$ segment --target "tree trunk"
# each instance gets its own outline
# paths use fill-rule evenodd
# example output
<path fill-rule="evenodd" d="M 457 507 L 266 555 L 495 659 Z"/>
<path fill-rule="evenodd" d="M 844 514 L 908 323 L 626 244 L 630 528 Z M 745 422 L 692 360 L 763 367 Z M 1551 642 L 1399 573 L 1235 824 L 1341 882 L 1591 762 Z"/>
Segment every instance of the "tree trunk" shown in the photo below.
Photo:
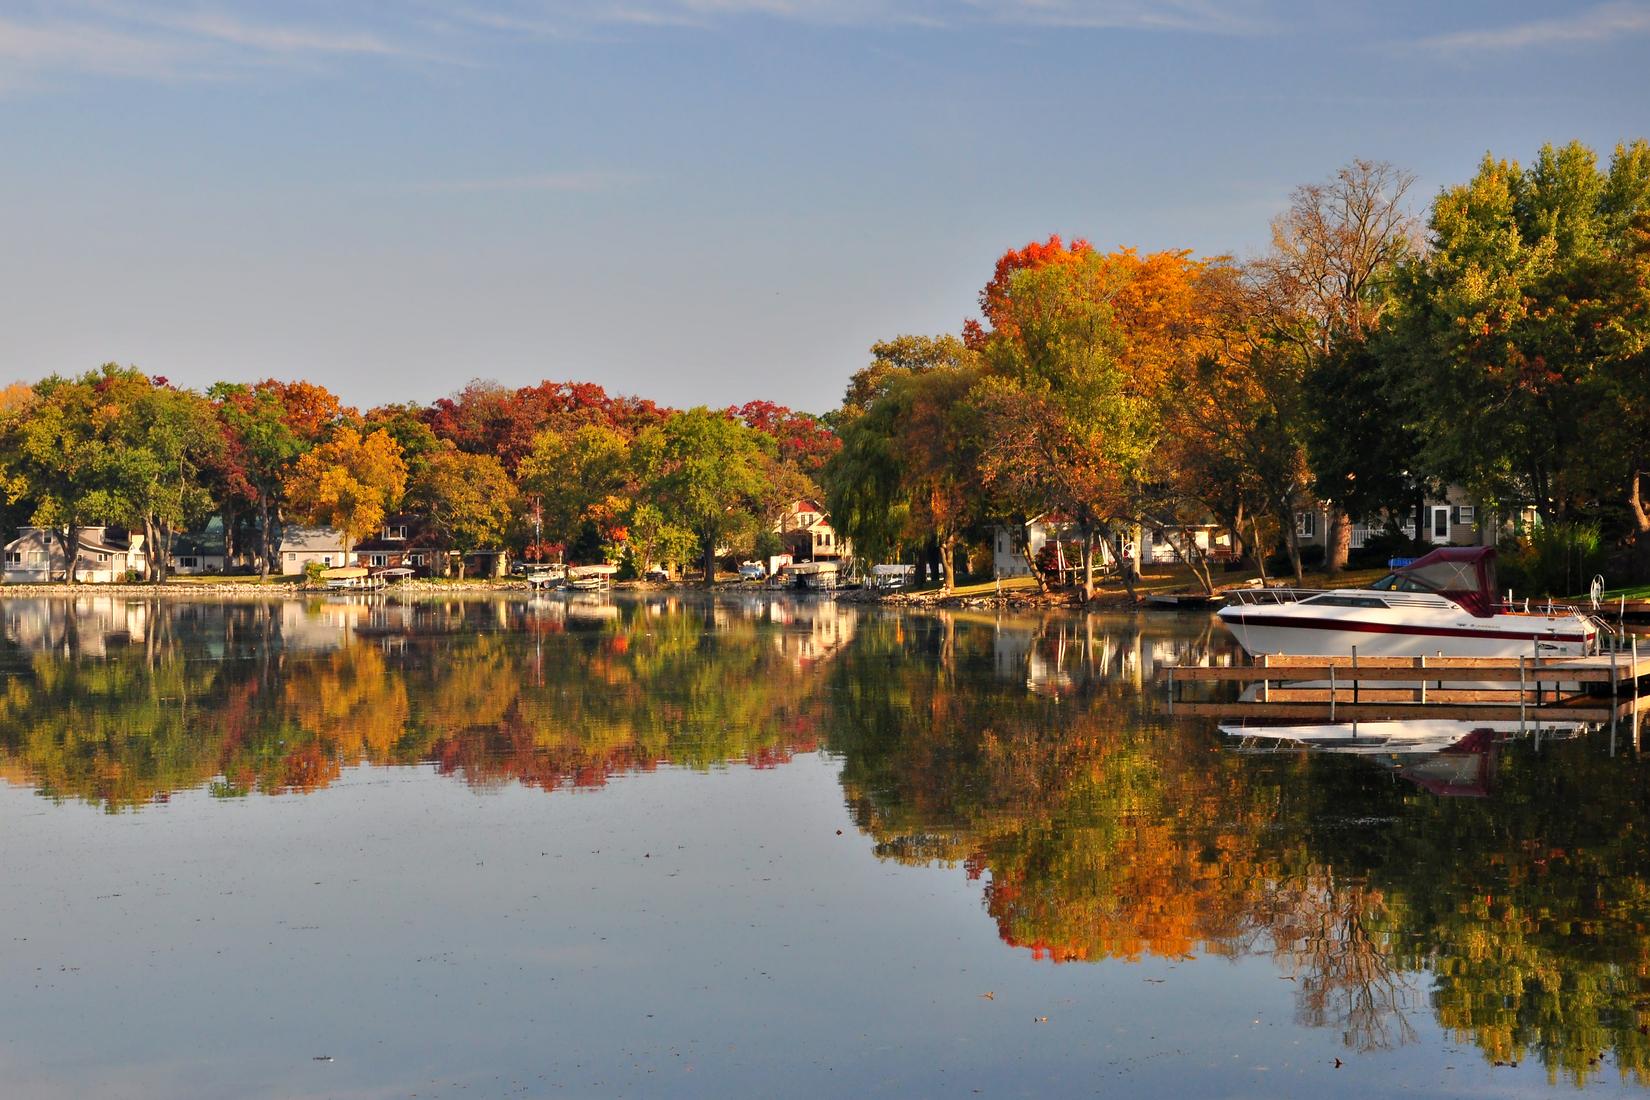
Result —
<path fill-rule="evenodd" d="M 79 555 L 79 542 L 78 533 L 80 528 L 78 524 L 72 524 L 66 528 L 65 554 L 66 568 L 65 583 L 71 586 L 77 582 L 75 576 Z"/>
<path fill-rule="evenodd" d="M 269 498 L 267 492 L 260 492 L 259 499 L 260 532 L 259 545 L 259 563 L 260 579 L 267 581 L 270 575 L 271 543 L 271 511 Z"/>
<path fill-rule="evenodd" d="M 1094 571 L 1094 539 L 1092 530 L 1085 528 L 1083 532 L 1083 539 L 1081 551 L 1083 582 L 1082 583 L 1083 599 L 1085 603 L 1091 601 L 1095 594 Z"/>
<path fill-rule="evenodd" d="M 144 544 L 146 548 L 144 576 L 150 583 L 159 584 L 163 579 L 160 572 L 161 563 L 155 522 L 152 514 L 146 514 L 143 521 L 144 533 Z"/>
<path fill-rule="evenodd" d="M 1288 522 L 1286 526 L 1286 543 L 1294 576 L 1296 587 L 1304 586 L 1304 578 L 1298 527 L 1292 522 Z M 1294 515 L 1290 514 L 1288 518 L 1292 521 Z"/>
<path fill-rule="evenodd" d="M 1024 527 L 1021 527 L 1018 542 L 1018 550 L 1028 566 L 1030 573 L 1038 587 L 1040 595 L 1046 596 L 1051 589 L 1046 576 L 1038 567 L 1030 548 L 1030 543 Z"/>
<path fill-rule="evenodd" d="M 1350 556 L 1351 526 L 1349 518 L 1341 507 L 1333 502 L 1326 505 L 1328 516 L 1326 527 L 1325 570 L 1330 577 L 1337 576 L 1346 568 Z"/>
<path fill-rule="evenodd" d="M 1261 538 L 1258 515 L 1251 517 L 1251 523 L 1253 538 L 1251 545 L 1251 554 L 1256 564 L 1260 579 L 1264 586 L 1268 581 L 1265 558 L 1268 551 Z"/>
<path fill-rule="evenodd" d="M 1642 483 L 1647 471 L 1636 470 L 1630 473 L 1628 500 L 1629 507 L 1634 523 L 1634 556 L 1635 580 L 1640 582 L 1650 580 L 1650 502 L 1645 501 L 1642 490 Z"/>
<path fill-rule="evenodd" d="M 939 551 L 944 580 L 943 589 L 947 594 L 955 590 L 954 560 L 955 536 L 949 535 L 939 541 Z"/>
<path fill-rule="evenodd" d="M 463 554 L 456 555 L 457 569 L 457 579 L 461 581 L 465 579 L 466 567 Z"/>
<path fill-rule="evenodd" d="M 1118 575 L 1131 602 L 1136 601 L 1136 577 L 1129 562 L 1125 561 L 1118 554 Z M 1115 545 L 1117 540 L 1113 531 L 1105 524 L 1094 527 L 1094 533 L 1098 535 L 1104 545 Z M 1092 558 L 1092 550 L 1088 551 Z"/>
<path fill-rule="evenodd" d="M 1188 539 L 1178 539 L 1166 525 L 1154 525 L 1154 529 L 1170 546 L 1184 563 L 1188 565 L 1206 594 L 1213 594 L 1212 580 L 1204 554 L 1197 544 L 1195 533 Z"/>
<path fill-rule="evenodd" d="M 714 586 L 715 580 L 715 535 L 708 535 L 703 538 L 703 565 L 704 583 L 708 586 Z"/>

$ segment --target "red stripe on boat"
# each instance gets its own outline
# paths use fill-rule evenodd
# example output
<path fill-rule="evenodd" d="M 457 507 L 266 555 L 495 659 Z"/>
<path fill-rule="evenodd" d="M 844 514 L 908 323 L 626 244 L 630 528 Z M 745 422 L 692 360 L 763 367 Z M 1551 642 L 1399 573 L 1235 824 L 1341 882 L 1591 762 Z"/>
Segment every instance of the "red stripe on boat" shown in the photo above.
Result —
<path fill-rule="evenodd" d="M 1356 632 L 1475 638 L 1530 640 L 1557 642 L 1585 643 L 1586 636 L 1551 633 L 1527 633 L 1451 627 L 1430 627 L 1372 623 L 1346 620 L 1311 619 L 1280 616 L 1248 616 L 1240 614 L 1232 617 L 1236 624 L 1248 626 L 1351 631 Z"/>

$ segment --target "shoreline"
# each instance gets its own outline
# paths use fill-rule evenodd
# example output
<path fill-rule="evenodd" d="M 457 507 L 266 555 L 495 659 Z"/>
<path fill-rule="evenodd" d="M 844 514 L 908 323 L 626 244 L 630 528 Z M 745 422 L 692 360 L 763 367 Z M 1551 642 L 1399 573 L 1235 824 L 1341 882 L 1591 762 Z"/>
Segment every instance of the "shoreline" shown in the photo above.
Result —
<path fill-rule="evenodd" d="M 124 584 L 66 583 L 0 585 L 0 599 L 13 598 L 113 596 L 195 600 L 234 599 L 307 599 L 326 596 L 433 595 L 461 596 L 470 594 L 533 593 L 532 587 L 520 579 L 452 582 L 410 581 L 374 590 L 342 590 L 294 584 L 226 581 L 203 583 Z M 867 589 L 842 589 L 829 594 L 722 583 L 708 589 L 701 584 L 645 584 L 621 581 L 611 592 L 645 594 L 652 593 L 761 596 L 802 595 L 858 605 L 919 610 L 936 608 L 1057 609 L 1115 611 L 1138 611 L 1145 606 L 1122 592 L 1102 593 L 1086 604 L 1075 593 L 1014 590 L 1002 593 L 945 594 L 939 591 L 903 592 L 878 592 Z"/>

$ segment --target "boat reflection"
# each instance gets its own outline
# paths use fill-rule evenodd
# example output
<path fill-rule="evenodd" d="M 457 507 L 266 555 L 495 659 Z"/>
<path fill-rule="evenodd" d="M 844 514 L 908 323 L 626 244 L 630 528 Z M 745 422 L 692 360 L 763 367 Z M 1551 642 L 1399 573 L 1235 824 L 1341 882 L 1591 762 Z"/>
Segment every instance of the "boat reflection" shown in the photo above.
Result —
<path fill-rule="evenodd" d="M 1357 756 L 1381 766 L 1430 793 L 1442 797 L 1485 798 L 1492 793 L 1501 754 L 1507 744 L 1522 737 L 1537 742 L 1580 737 L 1597 729 L 1596 723 L 1572 722 L 1546 723 L 1539 727 L 1513 722 L 1467 721 L 1435 718 L 1310 724 L 1226 723 L 1218 728 L 1235 742 L 1230 749 L 1244 753 L 1310 752 Z"/>

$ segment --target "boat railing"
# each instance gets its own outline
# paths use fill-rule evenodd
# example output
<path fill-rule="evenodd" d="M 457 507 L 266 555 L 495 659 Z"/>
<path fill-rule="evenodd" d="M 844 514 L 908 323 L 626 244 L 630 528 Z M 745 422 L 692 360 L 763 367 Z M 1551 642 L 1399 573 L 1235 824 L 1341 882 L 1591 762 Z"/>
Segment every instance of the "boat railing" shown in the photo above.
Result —
<path fill-rule="evenodd" d="M 1322 594 L 1320 590 L 1276 587 L 1264 588 L 1231 588 L 1223 593 L 1228 603 L 1250 605 L 1279 605 L 1299 602 L 1305 599 Z"/>

